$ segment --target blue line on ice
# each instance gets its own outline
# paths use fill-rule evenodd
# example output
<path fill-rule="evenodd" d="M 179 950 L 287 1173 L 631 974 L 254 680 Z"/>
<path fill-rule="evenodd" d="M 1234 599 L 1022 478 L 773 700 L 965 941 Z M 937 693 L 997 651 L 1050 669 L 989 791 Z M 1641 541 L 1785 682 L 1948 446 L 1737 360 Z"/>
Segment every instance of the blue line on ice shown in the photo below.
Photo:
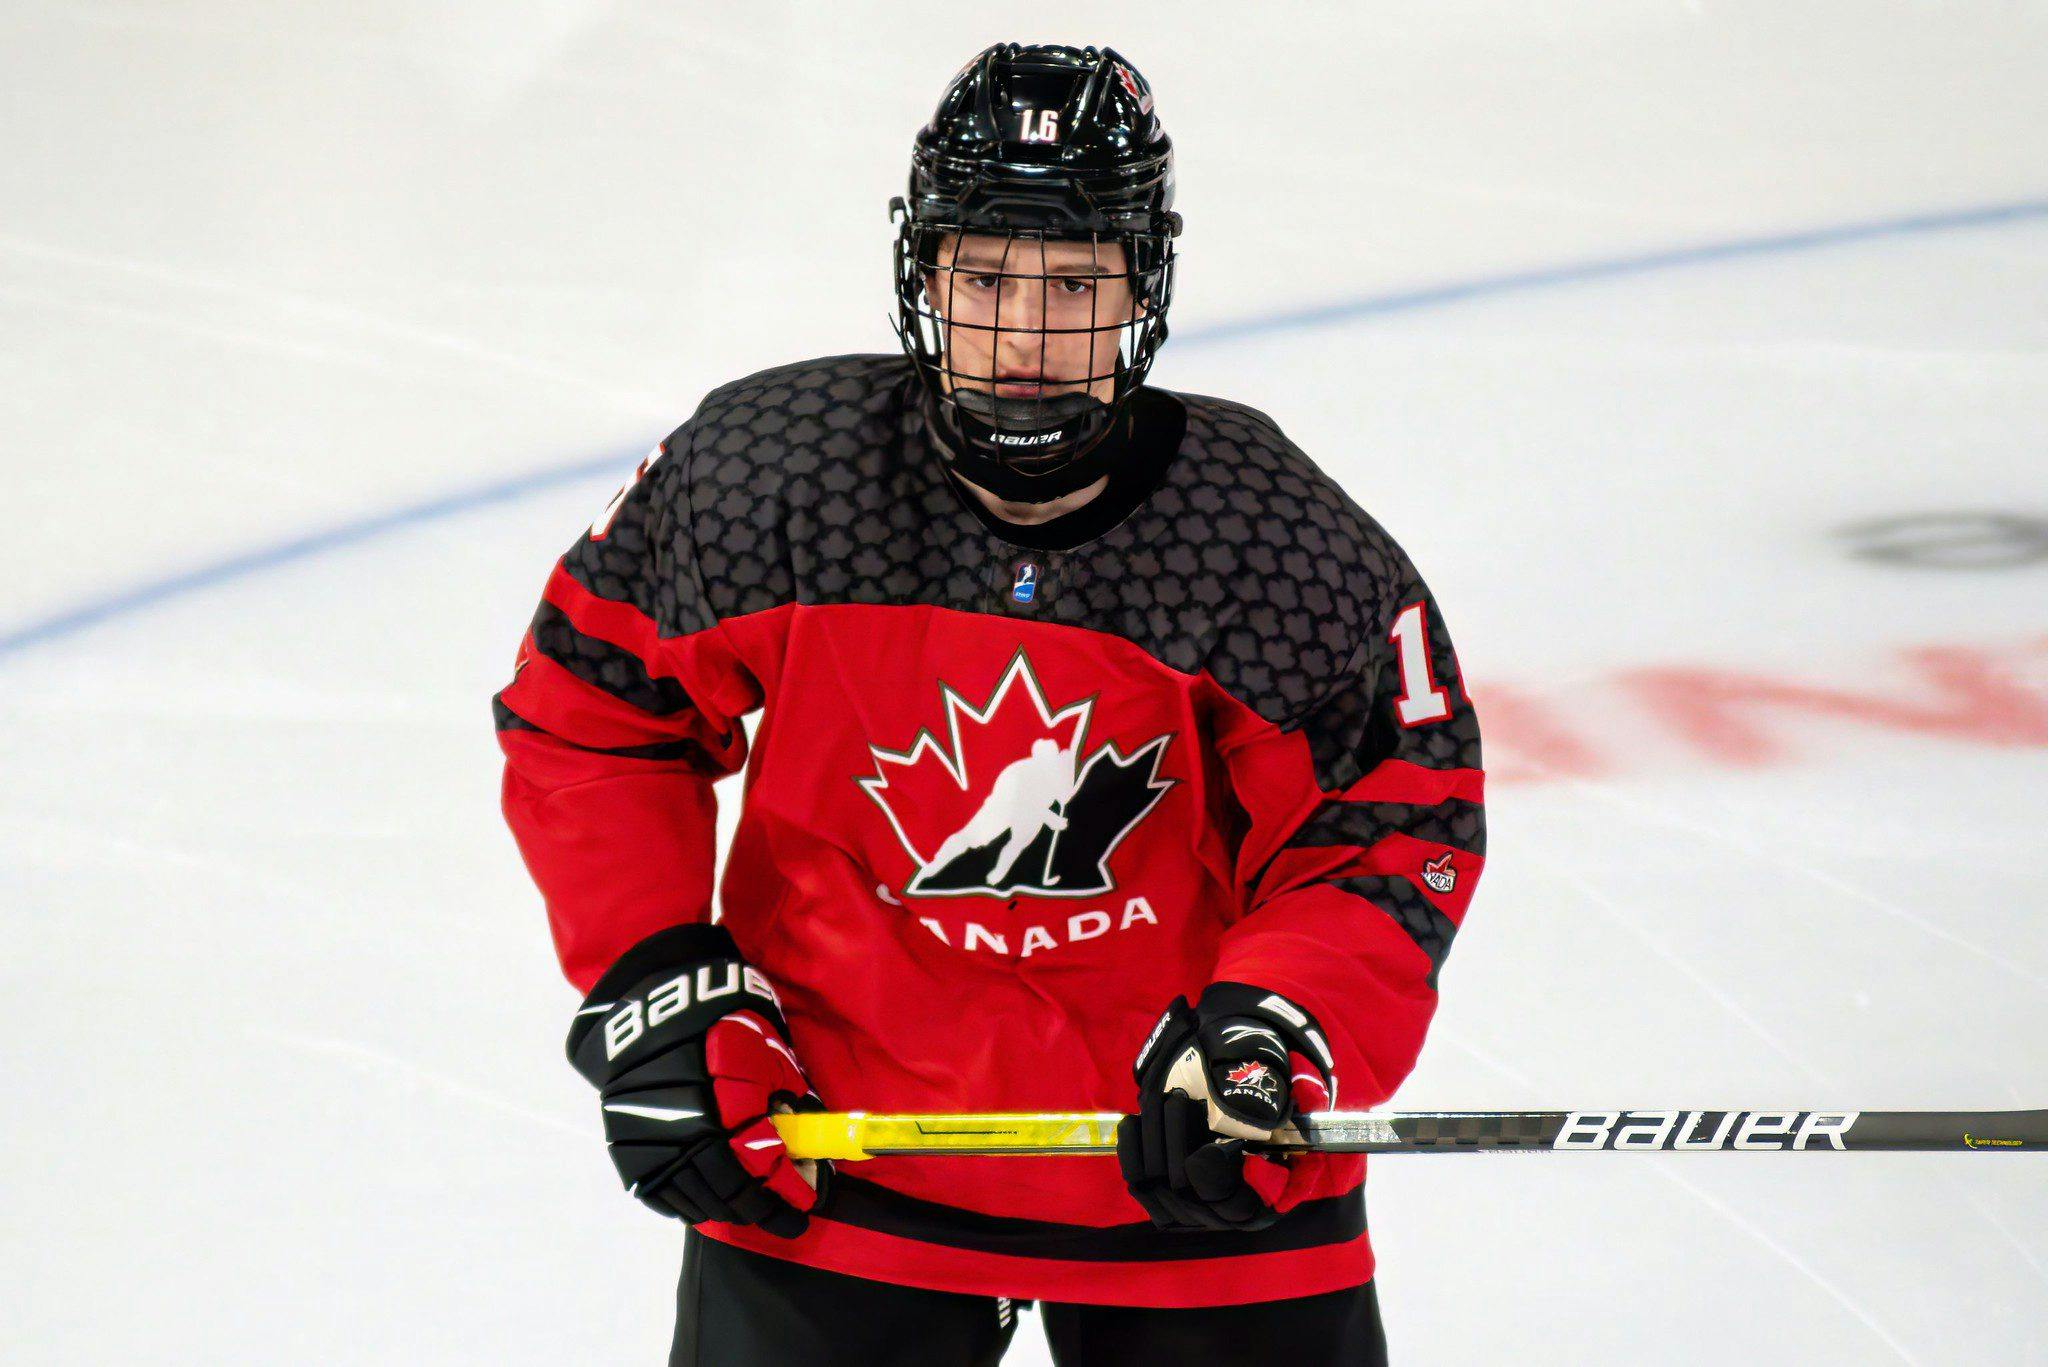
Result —
<path fill-rule="evenodd" d="M 2035 199 L 1764 235 L 1485 276 L 1268 314 L 1176 334 L 1175 347 L 1183 349 L 1350 322 L 1381 315 L 1444 306 L 1484 297 L 1605 280 L 1696 265 L 1792 253 L 1886 238 L 1997 225 L 2048 217 L 2048 199 Z M 516 500 L 547 489 L 624 470 L 632 458 L 614 453 L 476 486 L 307 533 L 126 587 L 0 633 L 0 659 L 214 585 L 235 581 L 426 522 Z"/>
<path fill-rule="evenodd" d="M 1695 265 L 1798 252 L 1887 238 L 2002 224 L 2048 216 L 2048 198 L 1937 212 L 1752 237 L 1505 273 L 1282 312 L 1211 326 L 1185 338 L 1176 335 L 1175 345 L 1204 344 L 1341 323 L 1379 315 L 1447 305 L 1481 297 L 1597 281 Z"/>

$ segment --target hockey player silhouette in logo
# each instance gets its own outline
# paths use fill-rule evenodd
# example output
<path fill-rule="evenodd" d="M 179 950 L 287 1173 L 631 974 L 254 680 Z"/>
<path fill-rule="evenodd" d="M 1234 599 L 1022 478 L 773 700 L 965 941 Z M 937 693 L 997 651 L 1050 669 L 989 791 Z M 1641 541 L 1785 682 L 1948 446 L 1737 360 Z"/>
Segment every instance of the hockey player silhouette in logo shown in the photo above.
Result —
<path fill-rule="evenodd" d="M 945 839 L 931 862 L 930 870 L 942 870 L 966 853 L 983 848 L 1002 836 L 1004 843 L 986 880 L 991 887 L 1004 888 L 1021 856 L 1045 833 L 1050 832 L 1055 840 L 1070 824 L 1062 809 L 1075 790 L 1075 757 L 1072 750 L 1062 749 L 1054 740 L 1042 738 L 1033 742 L 1030 754 L 1009 764 L 998 774 L 981 806 L 963 827 Z M 1059 877 L 1051 869 L 1051 851 L 1048 847 L 1045 869 L 1036 881 L 1051 886 Z"/>
<path fill-rule="evenodd" d="M 1114 886 L 1106 861 L 1118 842 L 1152 807 L 1172 781 L 1157 779 L 1157 767 L 1170 736 L 1157 736 L 1128 757 L 1105 745 L 1080 762 L 1076 751 L 1048 738 L 1035 739 L 1027 755 L 1009 763 L 997 774 L 973 815 L 940 843 L 936 853 L 922 864 L 905 891 L 918 895 L 1009 895 L 1083 896 L 1106 892 Z"/>

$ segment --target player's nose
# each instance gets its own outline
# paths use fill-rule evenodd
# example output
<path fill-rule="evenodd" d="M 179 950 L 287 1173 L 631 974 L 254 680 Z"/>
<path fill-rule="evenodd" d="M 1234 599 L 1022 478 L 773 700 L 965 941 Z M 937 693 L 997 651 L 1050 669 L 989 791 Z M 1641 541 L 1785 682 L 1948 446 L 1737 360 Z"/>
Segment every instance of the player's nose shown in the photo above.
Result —
<path fill-rule="evenodd" d="M 1040 323 L 1021 319 L 1014 323 L 1006 317 L 997 335 L 997 351 L 1001 370 L 1006 374 L 1038 376 L 1048 336 Z"/>
<path fill-rule="evenodd" d="M 1045 282 L 1043 278 L 1013 277 L 1005 282 L 1009 288 L 1003 301 L 1002 315 L 998 322 L 999 331 L 1005 338 L 1019 334 L 1035 335 L 1042 330 L 1046 313 Z"/>

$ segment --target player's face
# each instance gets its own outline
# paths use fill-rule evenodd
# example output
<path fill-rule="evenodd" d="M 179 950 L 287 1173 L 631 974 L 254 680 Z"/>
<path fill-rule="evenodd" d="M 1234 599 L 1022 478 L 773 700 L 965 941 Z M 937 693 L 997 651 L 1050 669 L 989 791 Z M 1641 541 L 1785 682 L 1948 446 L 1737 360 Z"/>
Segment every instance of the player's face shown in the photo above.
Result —
<path fill-rule="evenodd" d="M 966 235 L 947 237 L 940 246 L 936 268 L 925 276 L 929 298 L 945 324 L 948 387 L 993 390 L 998 397 L 1024 399 L 1083 391 L 1107 403 L 1112 397 L 1120 331 L 1141 311 L 1134 300 L 1122 244 Z"/>

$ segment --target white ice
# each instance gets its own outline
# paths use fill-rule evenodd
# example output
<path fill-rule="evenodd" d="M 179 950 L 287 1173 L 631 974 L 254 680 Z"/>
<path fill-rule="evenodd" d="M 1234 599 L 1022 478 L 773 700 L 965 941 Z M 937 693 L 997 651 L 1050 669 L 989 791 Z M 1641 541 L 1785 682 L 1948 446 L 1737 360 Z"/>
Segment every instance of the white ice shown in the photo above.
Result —
<path fill-rule="evenodd" d="M 1397 1099 L 1408 1108 L 1698 1105 L 1986 1108 L 2048 1105 L 2048 563 L 1933 570 L 1859 560 L 1840 529 L 1865 518 L 1952 512 L 2048 516 L 2048 21 L 2037 6 L 1865 0 L 1145 6 L 591 3 L 283 5 L 17 0 L 0 15 L 0 489 L 0 1039 L 0 1342 L 9 1363 L 621 1363 L 662 1359 L 680 1234 L 620 1195 L 559 1039 L 574 996 L 555 972 L 538 901 L 498 820 L 487 708 L 550 563 L 633 463 L 714 382 L 787 358 L 889 347 L 886 200 L 947 72 L 994 39 L 1112 42 L 1150 74 L 1181 150 L 1184 280 L 1159 381 L 1264 407 L 1404 541 L 1440 593 L 1492 734 L 1494 846 L 1422 1065 Z M 1371 1214 L 1396 1362 L 1954 1362 L 2048 1361 L 2048 1158 L 2008 1154 L 1384 1159 L 1373 1166 Z M 1498 288 L 1256 334 L 1222 329 L 1340 300 L 2003 205 L 2011 214 Z M 1650 687 L 1708 671 L 1847 695 L 1841 715 L 1748 704 L 1736 736 L 1680 726 Z M 285 554 L 268 550 L 453 495 L 445 506 Z M 1957 702 L 1932 670 L 2006 694 Z"/>

